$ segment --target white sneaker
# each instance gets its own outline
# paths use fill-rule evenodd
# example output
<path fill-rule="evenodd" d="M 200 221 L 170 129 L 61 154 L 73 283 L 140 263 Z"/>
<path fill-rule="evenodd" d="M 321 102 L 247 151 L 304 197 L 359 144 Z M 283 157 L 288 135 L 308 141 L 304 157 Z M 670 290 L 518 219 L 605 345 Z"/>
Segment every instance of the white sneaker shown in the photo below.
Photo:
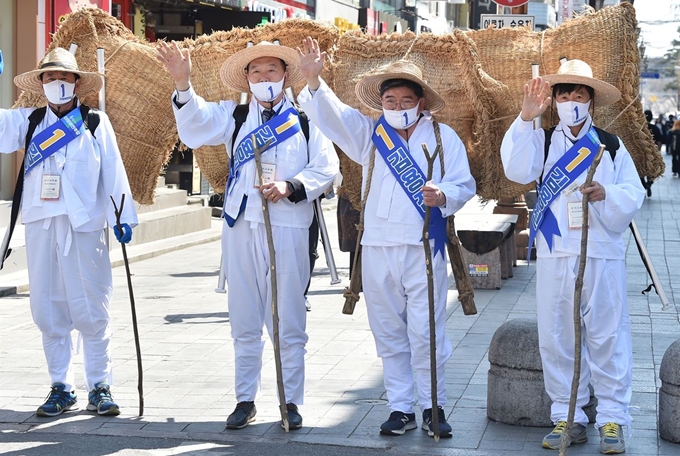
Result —
<path fill-rule="evenodd" d="M 311 311 L 311 305 L 307 297 L 305 297 L 305 307 L 307 312 Z"/>

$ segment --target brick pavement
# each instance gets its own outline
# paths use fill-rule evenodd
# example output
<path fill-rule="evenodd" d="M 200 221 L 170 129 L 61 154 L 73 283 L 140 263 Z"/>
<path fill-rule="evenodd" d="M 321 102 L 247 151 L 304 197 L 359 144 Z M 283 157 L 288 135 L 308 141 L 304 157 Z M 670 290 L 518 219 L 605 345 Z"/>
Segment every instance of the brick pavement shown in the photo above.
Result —
<path fill-rule="evenodd" d="M 400 437 L 378 436 L 378 426 L 388 416 L 381 370 L 367 321 L 363 297 L 352 316 L 342 315 L 342 287 L 347 283 L 348 255 L 334 250 L 342 285 L 332 286 L 323 257 L 318 261 L 309 296 L 314 309 L 308 314 L 306 401 L 300 410 L 304 418 L 304 428 L 286 435 L 279 426 L 272 349 L 268 341 L 265 348 L 261 396 L 256 423 L 240 431 L 225 431 L 224 420 L 233 407 L 234 360 L 225 295 L 215 293 L 221 244 L 212 241 L 131 264 L 142 346 L 144 373 L 145 415 L 137 417 L 137 369 L 124 268 L 114 268 L 115 298 L 113 309 L 115 387 L 112 392 L 124 411 L 119 417 L 105 418 L 82 411 L 44 420 L 33 413 L 47 393 L 49 383 L 39 333 L 31 319 L 27 293 L 0 298 L 0 431 L 66 432 L 105 435 L 163 437 L 224 442 L 293 441 L 314 444 L 331 444 L 426 454 L 467 455 L 551 455 L 539 445 L 547 429 L 508 426 L 486 419 L 487 350 L 495 329 L 510 318 L 535 318 L 535 269 L 522 261 L 500 290 L 476 290 L 477 316 L 463 316 L 454 289 L 449 294 L 447 331 L 455 350 L 447 368 L 448 404 L 445 409 L 453 428 L 453 439 L 441 440 L 437 445 L 419 429 Z M 634 349 L 633 436 L 627 441 L 628 453 L 640 456 L 679 455 L 680 447 L 657 438 L 658 371 L 665 349 L 680 336 L 678 309 L 662 312 L 658 297 L 639 293 L 649 283 L 633 240 L 628 236 L 627 264 Z M 670 273 L 680 268 L 680 232 L 679 228 L 680 180 L 668 173 L 653 186 L 653 192 L 636 219 L 669 299 L 673 303 L 675 289 L 680 287 L 680 276 Z M 571 447 L 570 455 L 598 454 L 598 434 L 591 425 L 588 444 Z M 82 365 L 75 365 L 81 408 L 88 398 L 82 382 Z M 332 240 L 336 244 L 334 213 L 326 213 Z M 465 211 L 491 210 L 472 203 Z"/>

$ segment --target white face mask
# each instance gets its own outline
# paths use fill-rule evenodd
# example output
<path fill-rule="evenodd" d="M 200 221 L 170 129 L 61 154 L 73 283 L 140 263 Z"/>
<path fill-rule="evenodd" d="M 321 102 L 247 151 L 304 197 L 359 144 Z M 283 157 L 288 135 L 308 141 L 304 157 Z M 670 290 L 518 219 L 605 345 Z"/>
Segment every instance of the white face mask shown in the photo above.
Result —
<path fill-rule="evenodd" d="M 267 82 L 253 83 L 249 82 L 250 89 L 252 93 L 259 101 L 266 102 L 271 102 L 279 96 L 283 90 L 283 86 L 285 77 L 278 82 Z"/>
<path fill-rule="evenodd" d="M 416 105 L 414 108 L 399 111 L 395 110 L 388 110 L 383 107 L 383 114 L 387 123 L 395 129 L 399 130 L 403 130 L 407 129 L 415 123 L 418 119 L 418 115 L 417 113 L 419 105 Z"/>
<path fill-rule="evenodd" d="M 45 95 L 49 102 L 58 105 L 64 104 L 69 102 L 74 98 L 75 85 L 76 84 L 58 80 L 56 80 L 43 85 Z"/>
<path fill-rule="evenodd" d="M 579 125 L 585 121 L 588 115 L 588 111 L 590 106 L 590 101 L 583 103 L 572 101 L 566 102 L 557 102 L 557 112 L 561 122 L 570 127 L 573 127 Z"/>

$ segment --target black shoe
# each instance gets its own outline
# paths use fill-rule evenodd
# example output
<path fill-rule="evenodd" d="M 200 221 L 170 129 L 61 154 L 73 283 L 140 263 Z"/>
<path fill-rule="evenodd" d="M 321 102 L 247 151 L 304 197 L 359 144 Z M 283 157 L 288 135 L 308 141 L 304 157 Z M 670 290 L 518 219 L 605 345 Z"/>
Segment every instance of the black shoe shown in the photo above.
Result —
<path fill-rule="evenodd" d="M 237 404 L 233 413 L 227 418 L 226 425 L 227 429 L 241 429 L 251 422 L 255 420 L 255 416 L 257 412 L 254 402 L 250 401 L 242 401 Z"/>
<path fill-rule="evenodd" d="M 395 411 L 390 414 L 389 419 L 380 426 L 380 434 L 385 435 L 403 435 L 408 430 L 412 430 L 417 428 L 415 417 L 415 413 L 404 413 L 399 411 Z"/>
<path fill-rule="evenodd" d="M 652 196 L 651 184 L 652 183 L 648 184 L 648 186 L 646 190 L 647 196 L 650 197 Z"/>
<path fill-rule="evenodd" d="M 303 420 L 298 410 L 298 407 L 293 403 L 289 403 L 286 405 L 287 409 L 289 430 L 296 430 L 301 428 Z M 281 422 L 281 426 L 284 427 L 283 422 Z"/>
<path fill-rule="evenodd" d="M 452 437 L 451 433 L 452 429 L 450 425 L 446 422 L 445 412 L 440 405 L 438 411 L 439 437 L 442 438 L 448 438 Z M 432 437 L 434 436 L 434 433 L 432 419 L 432 408 L 423 411 L 423 420 L 422 429 L 428 431 L 428 435 Z"/>

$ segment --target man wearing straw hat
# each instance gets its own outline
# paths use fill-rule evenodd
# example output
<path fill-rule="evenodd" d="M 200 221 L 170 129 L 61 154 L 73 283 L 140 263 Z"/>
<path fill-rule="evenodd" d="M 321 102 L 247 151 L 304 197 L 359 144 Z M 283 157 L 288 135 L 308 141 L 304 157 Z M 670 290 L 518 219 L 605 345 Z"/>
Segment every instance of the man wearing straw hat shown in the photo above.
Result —
<path fill-rule="evenodd" d="M 118 231 L 110 196 L 119 200 L 124 193 L 130 201 L 131 192 L 112 125 L 105 113 L 99 111 L 97 127 L 84 125 L 93 117 L 85 115 L 79 97 L 99 91 L 103 83 L 99 74 L 79 70 L 75 57 L 65 49 L 55 48 L 44 59 L 38 69 L 17 76 L 13 81 L 22 90 L 43 94 L 47 100 L 47 108 L 0 109 L 0 152 L 10 152 L 26 147 L 25 176 L 17 185 L 23 184 L 23 196 L 20 196 L 22 221 L 24 225 L 30 290 L 30 302 L 33 318 L 42 333 L 43 346 L 52 383 L 46 402 L 37 409 L 37 416 L 53 416 L 78 408 L 71 357 L 72 347 L 71 330 L 77 329 L 82 337 L 85 384 L 89 392 L 87 409 L 103 415 L 119 415 L 119 408 L 109 393 L 112 380 L 111 335 L 109 307 L 112 299 L 112 274 L 105 232 L 106 224 L 113 226 L 118 241 L 125 243 L 130 241 L 137 217 L 133 204 L 126 205 L 121 217 L 122 231 Z"/>
<path fill-rule="evenodd" d="M 375 341 L 378 355 L 382 358 L 385 386 L 391 412 L 388 420 L 381 425 L 380 432 L 385 435 L 400 435 L 417 427 L 414 409 L 414 370 L 420 407 L 423 411 L 422 428 L 434 437 L 432 414 L 437 413 L 440 437 L 451 437 L 451 430 L 443 409 L 446 403 L 445 364 L 453 352 L 445 331 L 448 281 L 443 245 L 447 241 L 436 233 L 430 239 L 434 247 L 433 260 L 438 411 L 432 411 L 428 291 L 422 235 L 424 219 L 421 210 L 427 205 L 437 212 L 440 220 L 456 212 L 475 194 L 476 185 L 470 172 L 464 145 L 451 128 L 435 122 L 432 113 L 444 108 L 444 101 L 423 79 L 421 71 L 415 64 L 402 60 L 382 66 L 363 76 L 356 85 L 356 94 L 363 105 L 383 114 L 378 121 L 343 103 L 320 77 L 326 52 L 320 52 L 317 41 L 307 37 L 300 51 L 302 71 L 309 85 L 297 97 L 304 109 L 324 133 L 353 160 L 363 166 L 363 186 L 369 188 L 364 210 L 365 231 L 362 238 L 362 277 L 369 322 Z M 433 152 L 440 143 L 444 162 L 436 158 L 431 181 L 411 178 L 419 171 L 428 168 L 423 143 Z M 381 146 L 390 142 L 392 151 L 384 155 Z"/>
<path fill-rule="evenodd" d="M 158 57 L 174 80 L 176 88 L 172 103 L 181 140 L 192 149 L 206 145 L 224 145 L 231 157 L 230 173 L 224 198 L 223 259 L 229 291 L 228 298 L 231 333 L 234 340 L 236 409 L 227 419 L 227 429 L 241 429 L 256 418 L 255 401 L 259 392 L 263 350 L 262 329 L 265 323 L 271 339 L 273 335 L 269 270 L 270 260 L 259 192 L 270 201 L 269 209 L 276 257 L 280 343 L 284 385 L 290 429 L 300 429 L 303 420 L 297 406 L 303 403 L 305 346 L 307 341 L 304 291 L 310 276 L 308 234 L 313 215 L 312 203 L 328 186 L 338 172 L 338 160 L 331 142 L 310 122 L 308 141 L 301 129 L 294 103 L 284 95 L 283 89 L 301 80 L 296 51 L 287 47 L 265 42 L 240 50 L 228 58 L 221 67 L 220 75 L 223 83 L 237 92 L 253 92 L 246 120 L 234 137 L 236 103 L 232 101 L 208 102 L 195 93 L 190 83 L 191 60 L 188 49 L 181 51 L 176 43 L 159 42 Z M 282 131 L 262 154 L 265 184 L 258 185 L 250 140 L 252 133 L 258 138 L 270 138 L 277 130 Z"/>
<path fill-rule="evenodd" d="M 632 389 L 632 343 L 627 301 L 624 232 L 643 203 L 644 191 L 634 164 L 620 138 L 593 127 L 592 113 L 595 107 L 610 105 L 620 99 L 620 92 L 614 86 L 593 77 L 591 67 L 581 60 L 570 60 L 561 65 L 557 74 L 536 78 L 525 84 L 522 111 L 505 135 L 501 149 L 502 160 L 506 175 L 510 180 L 523 184 L 539 181 L 539 196 L 531 221 L 531 239 L 539 230 L 542 234 L 537 237 L 537 315 L 540 347 L 546 390 L 552 400 L 551 418 L 557 427 L 543 439 L 543 448 L 558 449 L 567 419 L 574 366 L 574 328 L 573 311 L 575 283 L 581 253 L 582 194 L 590 194 L 587 255 L 581 306 L 583 341 L 581 372 L 573 426 L 568 443 L 586 443 L 588 418 L 582 409 L 589 401 L 589 382 L 593 385 L 598 401 L 596 426 L 601 436 L 600 452 L 607 454 L 625 452 L 625 445 L 621 426 L 631 424 L 628 410 Z M 531 121 L 546 111 L 554 98 L 559 122 L 554 130 L 533 129 Z M 601 142 L 607 146 L 590 186 L 583 186 L 590 160 L 584 159 L 586 150 L 596 150 Z"/>

